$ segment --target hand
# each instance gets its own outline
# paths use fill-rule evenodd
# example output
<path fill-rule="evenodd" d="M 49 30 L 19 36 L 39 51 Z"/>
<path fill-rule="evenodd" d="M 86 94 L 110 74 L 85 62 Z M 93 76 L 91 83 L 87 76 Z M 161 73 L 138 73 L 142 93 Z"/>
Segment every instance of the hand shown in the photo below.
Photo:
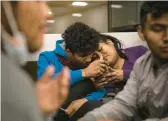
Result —
<path fill-rule="evenodd" d="M 52 66 L 50 66 L 43 75 L 41 79 L 37 81 L 36 85 L 36 89 L 37 95 L 41 110 L 44 113 L 51 113 L 57 110 L 64 102 L 67 97 L 68 93 L 69 85 L 69 73 L 67 68 L 64 68 L 62 72 L 55 78 L 52 78 L 52 76 L 54 72 L 54 67 Z"/>
<path fill-rule="evenodd" d="M 123 70 L 119 69 L 112 69 L 112 68 L 108 70 L 110 71 L 102 76 L 110 79 L 109 81 L 119 82 L 123 80 L 123 73 L 124 75 Z"/>
<path fill-rule="evenodd" d="M 82 105 L 88 101 L 86 98 L 82 98 L 84 99 L 79 99 L 74 101 L 70 104 L 66 110 L 67 114 L 70 116 L 72 116 Z"/>
<path fill-rule="evenodd" d="M 103 58 L 101 54 L 97 53 L 98 54 L 99 54 L 100 59 L 98 60 L 93 61 L 87 68 L 83 69 L 82 74 L 83 72 L 82 76 L 83 74 L 83 77 L 93 78 L 94 77 L 102 75 L 106 70 L 108 66 L 107 62 L 103 60 Z"/>
<path fill-rule="evenodd" d="M 104 88 L 104 87 L 108 82 L 108 78 L 102 77 L 104 78 L 99 78 L 97 81 L 95 78 L 91 78 L 92 81 L 94 86 L 96 89 L 103 88 Z"/>
<path fill-rule="evenodd" d="M 103 88 L 110 80 L 111 82 L 111 78 L 113 77 L 108 76 L 104 76 L 110 73 L 110 75 L 112 71 L 113 71 L 111 67 L 109 66 L 106 72 L 105 73 L 107 74 L 93 78 L 91 78 L 92 81 L 95 88 Z"/>

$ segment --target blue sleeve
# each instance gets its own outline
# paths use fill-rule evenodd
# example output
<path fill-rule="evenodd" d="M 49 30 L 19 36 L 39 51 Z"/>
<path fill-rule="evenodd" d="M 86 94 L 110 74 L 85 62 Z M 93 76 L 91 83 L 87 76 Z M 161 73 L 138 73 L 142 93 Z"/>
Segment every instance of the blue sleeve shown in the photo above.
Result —
<path fill-rule="evenodd" d="M 79 81 L 81 81 L 83 79 L 82 76 L 82 69 L 78 70 L 74 70 L 76 71 L 70 70 L 69 69 L 70 77 L 70 85 L 72 85 Z M 56 75 L 60 74 L 58 73 L 54 73 L 54 76 L 52 77 L 56 77 Z"/>
<path fill-rule="evenodd" d="M 82 69 L 78 70 L 76 70 L 74 71 L 70 70 L 70 83 L 71 85 L 75 84 L 75 83 L 80 81 L 83 80 L 82 73 Z"/>
<path fill-rule="evenodd" d="M 56 56 L 52 56 L 52 53 L 48 52 L 49 53 L 46 52 L 42 53 L 41 53 L 38 60 L 37 64 L 38 66 L 37 77 L 39 80 L 49 65 L 53 65 L 55 67 L 55 71 L 53 75 L 53 77 L 56 77 L 60 72 L 64 66 L 61 64 Z M 82 80 L 83 79 L 82 76 L 82 71 L 81 69 L 79 70 L 74 70 L 76 71 L 69 70 L 70 72 L 70 85 L 72 85 L 77 82 Z"/>
<path fill-rule="evenodd" d="M 38 69 L 37 72 L 37 79 L 39 80 L 49 65 L 53 65 L 52 64 L 48 59 L 48 57 L 47 59 L 44 53 L 46 52 L 42 53 L 41 53 L 37 62 Z"/>
<path fill-rule="evenodd" d="M 106 92 L 105 88 L 99 88 L 101 89 L 97 89 L 97 91 L 87 95 L 86 98 L 88 100 L 98 100 L 104 97 L 106 93 Z"/>

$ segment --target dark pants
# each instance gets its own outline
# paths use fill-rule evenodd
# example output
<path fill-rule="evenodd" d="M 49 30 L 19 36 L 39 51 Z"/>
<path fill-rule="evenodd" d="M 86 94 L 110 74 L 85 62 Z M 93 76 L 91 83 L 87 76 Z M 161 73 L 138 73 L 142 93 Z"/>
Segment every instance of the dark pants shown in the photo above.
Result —
<path fill-rule="evenodd" d="M 70 116 L 70 121 L 77 121 L 78 119 L 83 117 L 87 112 L 91 111 L 96 108 L 100 107 L 103 103 L 101 100 L 91 100 L 93 101 L 88 101 L 78 109 L 76 113 L 71 117 Z"/>
<path fill-rule="evenodd" d="M 86 79 L 82 80 L 75 84 L 71 86 L 70 91 L 69 89 L 69 94 L 67 99 L 62 107 L 62 108 L 66 109 L 71 103 L 71 102 L 76 100 L 79 99 L 86 97 L 88 94 L 96 91 L 91 80 L 89 79 Z"/>
<path fill-rule="evenodd" d="M 62 108 L 66 109 L 71 103 L 72 101 L 86 97 L 89 93 L 95 92 L 96 90 L 93 85 L 92 81 L 90 79 L 86 79 L 84 80 L 83 80 L 71 86 L 69 95 L 65 103 L 62 107 Z M 83 106 L 81 106 L 75 114 L 71 117 L 70 116 L 70 121 L 75 121 L 83 116 L 88 112 L 94 109 L 95 108 L 100 107 L 102 104 L 102 102 L 98 100 L 94 100 L 96 101 L 90 101 L 86 102 Z M 55 116 L 59 118 L 55 118 L 54 121 L 59 121 L 59 120 L 63 121 L 67 121 L 69 120 L 62 117 L 66 117 L 62 115 L 58 116 L 59 115 Z M 59 114 L 58 112 L 57 114 Z"/>

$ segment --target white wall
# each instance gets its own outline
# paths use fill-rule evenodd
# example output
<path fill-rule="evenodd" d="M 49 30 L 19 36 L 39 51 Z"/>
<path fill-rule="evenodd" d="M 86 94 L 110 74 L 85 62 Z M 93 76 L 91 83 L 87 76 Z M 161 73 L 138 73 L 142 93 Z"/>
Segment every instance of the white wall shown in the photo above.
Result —
<path fill-rule="evenodd" d="M 50 28 L 50 32 L 55 33 L 53 34 L 58 33 L 63 33 L 66 28 L 71 24 L 78 21 L 82 22 L 92 27 L 98 31 L 101 32 L 108 32 L 108 22 L 107 18 L 108 20 L 107 13 L 107 5 L 103 5 L 101 6 L 100 6 L 96 8 L 91 9 L 80 13 L 84 14 L 83 15 L 83 16 L 79 18 L 75 17 L 71 17 L 73 16 L 71 14 L 55 18 L 55 22 L 54 25 L 50 26 L 53 28 Z"/>

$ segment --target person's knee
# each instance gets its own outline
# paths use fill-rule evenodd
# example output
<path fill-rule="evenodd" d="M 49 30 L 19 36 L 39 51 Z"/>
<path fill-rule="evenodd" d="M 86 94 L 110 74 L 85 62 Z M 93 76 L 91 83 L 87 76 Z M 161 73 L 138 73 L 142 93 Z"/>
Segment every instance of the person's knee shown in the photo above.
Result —
<path fill-rule="evenodd" d="M 85 109 L 86 111 L 87 112 L 88 112 L 94 109 L 99 107 L 103 104 L 102 101 L 98 100 L 94 100 L 92 101 L 88 101 L 82 106 L 84 111 Z"/>
<path fill-rule="evenodd" d="M 76 113 L 71 117 L 71 121 L 78 121 L 76 120 L 82 117 L 88 112 L 93 110 L 94 109 L 99 107 L 103 104 L 102 101 L 98 100 L 94 100 L 92 101 L 88 101 L 80 107 Z"/>

